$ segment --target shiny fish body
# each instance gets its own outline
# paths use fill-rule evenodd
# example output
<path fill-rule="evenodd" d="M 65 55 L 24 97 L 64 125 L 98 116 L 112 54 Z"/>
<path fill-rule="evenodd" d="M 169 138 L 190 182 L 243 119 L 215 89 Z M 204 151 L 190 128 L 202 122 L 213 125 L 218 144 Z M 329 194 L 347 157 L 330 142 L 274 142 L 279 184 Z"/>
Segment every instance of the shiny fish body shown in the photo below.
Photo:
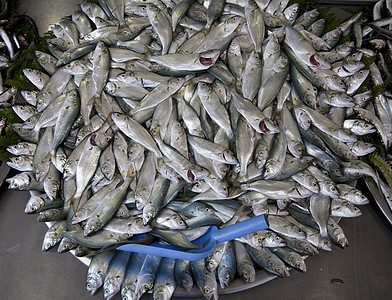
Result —
<path fill-rule="evenodd" d="M 95 256 L 91 261 L 88 269 L 86 283 L 86 288 L 92 295 L 96 292 L 100 286 L 102 286 L 104 281 L 106 272 L 109 266 L 109 264 L 114 255 L 115 251 L 107 251 Z"/>

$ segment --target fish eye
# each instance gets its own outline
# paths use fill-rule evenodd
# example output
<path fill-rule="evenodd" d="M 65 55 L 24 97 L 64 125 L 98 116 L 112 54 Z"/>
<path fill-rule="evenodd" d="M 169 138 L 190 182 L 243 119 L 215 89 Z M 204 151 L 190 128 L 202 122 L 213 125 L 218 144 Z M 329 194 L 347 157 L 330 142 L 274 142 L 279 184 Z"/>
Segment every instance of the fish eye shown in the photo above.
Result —
<path fill-rule="evenodd" d="M 358 210 L 358 208 L 354 206 L 353 210 L 356 211 Z"/>

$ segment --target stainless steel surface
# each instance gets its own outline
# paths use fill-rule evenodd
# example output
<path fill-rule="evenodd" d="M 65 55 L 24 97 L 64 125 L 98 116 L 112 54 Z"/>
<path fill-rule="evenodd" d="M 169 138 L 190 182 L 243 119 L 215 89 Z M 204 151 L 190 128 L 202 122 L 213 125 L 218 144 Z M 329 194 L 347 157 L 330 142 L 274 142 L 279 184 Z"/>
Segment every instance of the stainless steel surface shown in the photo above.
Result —
<path fill-rule="evenodd" d="M 0 166 L 0 189 L 3 184 L 10 170 L 10 168 L 6 163 L 2 162 Z"/>
<path fill-rule="evenodd" d="M 367 187 L 370 191 L 374 197 L 374 199 L 381 212 L 383 213 L 385 217 L 392 226 L 392 212 L 389 206 L 384 197 L 380 192 L 376 185 L 371 182 L 367 180 L 365 182 Z"/>
<path fill-rule="evenodd" d="M 323 252 L 306 260 L 308 272 L 302 273 L 292 270 L 289 278 L 273 280 L 265 284 L 240 292 L 228 295 L 222 295 L 219 299 L 257 299 L 266 297 L 273 299 L 392 299 L 392 290 L 390 286 L 392 275 L 392 261 L 390 256 L 392 247 L 392 228 L 373 202 L 362 208 L 363 216 L 352 219 L 343 219 L 340 223 L 349 239 L 350 247 L 343 250 L 335 247 L 333 253 Z M 0 190 L 0 283 L 1 299 L 58 300 L 81 299 L 103 299 L 102 288 L 92 297 L 85 289 L 85 280 L 87 267 L 69 254 L 58 254 L 55 249 L 46 253 L 41 251 L 42 240 L 47 229 L 45 224 L 37 222 L 35 216 L 24 214 L 24 208 L 28 198 L 28 192 L 19 192 L 7 190 L 7 183 Z M 60 18 L 73 12 L 81 1 L 65 0 L 20 0 L 19 12 L 25 12 L 36 20 L 41 34 L 48 30 L 49 25 L 57 22 Z M 152 299 L 151 295 L 145 295 L 142 299 Z M 122 299 L 118 294 L 114 299 Z"/>

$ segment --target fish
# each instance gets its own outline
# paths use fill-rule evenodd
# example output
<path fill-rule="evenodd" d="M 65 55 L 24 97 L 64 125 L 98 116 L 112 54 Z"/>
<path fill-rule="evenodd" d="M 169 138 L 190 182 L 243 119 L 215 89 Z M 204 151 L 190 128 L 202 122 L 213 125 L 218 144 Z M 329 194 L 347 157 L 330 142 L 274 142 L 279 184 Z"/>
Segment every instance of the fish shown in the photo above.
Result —
<path fill-rule="evenodd" d="M 109 264 L 115 253 L 113 249 L 112 251 L 106 251 L 100 254 L 94 256 L 89 265 L 86 281 L 86 288 L 91 294 L 95 294 L 96 291 L 103 285 L 107 270 L 108 270 Z"/>

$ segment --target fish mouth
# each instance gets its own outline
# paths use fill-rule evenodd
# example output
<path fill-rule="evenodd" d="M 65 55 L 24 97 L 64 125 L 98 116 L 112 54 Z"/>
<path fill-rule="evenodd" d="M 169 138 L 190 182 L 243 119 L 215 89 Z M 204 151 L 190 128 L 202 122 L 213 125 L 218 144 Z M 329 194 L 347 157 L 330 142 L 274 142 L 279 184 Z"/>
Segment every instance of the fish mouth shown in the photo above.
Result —
<path fill-rule="evenodd" d="M 200 57 L 199 60 L 202 65 L 207 66 L 212 66 L 215 62 L 216 61 L 212 58 Z"/>
<path fill-rule="evenodd" d="M 263 134 L 266 134 L 270 131 L 269 130 L 266 125 L 264 121 L 260 121 L 259 124 L 259 126 L 258 126 L 261 131 Z"/>
<path fill-rule="evenodd" d="M 190 183 L 195 183 L 195 176 L 191 170 L 188 170 L 187 173 L 187 177 Z"/>
<path fill-rule="evenodd" d="M 319 68 L 321 65 L 317 60 L 314 54 L 310 56 L 310 60 L 309 58 L 311 64 L 316 67 Z"/>
<path fill-rule="evenodd" d="M 96 133 L 95 133 L 91 135 L 90 140 L 91 145 L 96 146 L 98 146 L 97 143 L 96 139 L 97 135 Z"/>

